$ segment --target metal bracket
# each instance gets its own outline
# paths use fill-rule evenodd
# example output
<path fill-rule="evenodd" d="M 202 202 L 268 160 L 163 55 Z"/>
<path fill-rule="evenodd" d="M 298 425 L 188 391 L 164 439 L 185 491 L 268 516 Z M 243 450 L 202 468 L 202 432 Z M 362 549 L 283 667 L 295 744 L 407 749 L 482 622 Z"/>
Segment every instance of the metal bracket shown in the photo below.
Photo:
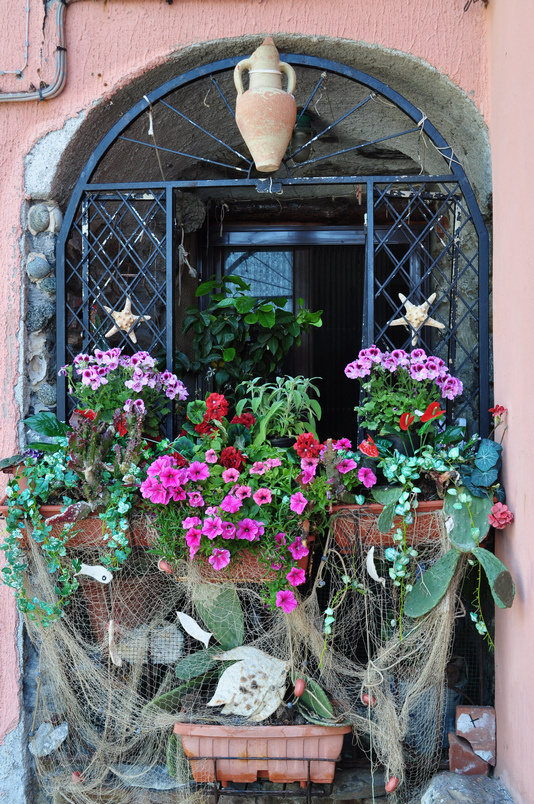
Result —
<path fill-rule="evenodd" d="M 256 191 L 261 194 L 269 193 L 270 194 L 283 194 L 282 185 L 280 181 L 273 181 L 272 178 L 267 179 L 258 179 L 256 183 Z"/>

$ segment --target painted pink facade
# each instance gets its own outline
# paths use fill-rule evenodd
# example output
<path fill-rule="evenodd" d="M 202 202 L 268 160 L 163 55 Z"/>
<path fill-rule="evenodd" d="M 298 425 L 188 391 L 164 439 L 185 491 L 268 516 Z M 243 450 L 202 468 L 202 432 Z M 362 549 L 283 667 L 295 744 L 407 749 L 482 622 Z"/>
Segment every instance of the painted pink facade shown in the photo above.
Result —
<path fill-rule="evenodd" d="M 519 804 L 534 802 L 530 781 L 531 735 L 534 730 L 534 690 L 529 683 L 534 654 L 530 635 L 534 626 L 534 544 L 528 527 L 534 512 L 529 460 L 534 450 L 531 415 L 534 386 L 530 370 L 531 312 L 534 292 L 529 270 L 534 259 L 529 241 L 531 192 L 534 176 L 529 147 L 534 115 L 529 103 L 534 77 L 534 61 L 530 55 L 534 32 L 534 16 L 530 0 L 491 0 L 487 9 L 477 1 L 464 13 L 464 0 L 406 0 L 400 5 L 389 0 L 332 0 L 323 3 L 306 0 L 175 0 L 171 6 L 162 0 L 102 0 L 73 3 L 66 11 L 67 85 L 55 100 L 0 103 L 0 255 L 0 394 L 1 402 L 0 457 L 18 451 L 16 427 L 24 391 L 22 377 L 23 355 L 21 222 L 26 201 L 25 158 L 37 141 L 51 131 L 61 130 L 68 120 L 85 114 L 120 88 L 184 48 L 246 35 L 291 34 L 305 38 L 319 36 L 352 41 L 383 52 L 407 54 L 429 66 L 429 76 L 441 74 L 476 106 L 490 130 L 494 184 L 494 339 L 496 400 L 510 409 L 507 449 L 506 481 L 510 506 L 516 513 L 516 524 L 498 537 L 500 554 L 514 575 L 518 592 L 513 609 L 499 614 L 497 637 L 497 705 L 499 758 L 497 770 Z M 16 618 L 10 590 L 0 587 L 0 699 L 0 744 L 19 721 L 19 659 L 16 646 Z M 29 65 L 22 78 L 1 76 L 2 92 L 20 91 L 53 78 L 55 57 L 53 13 L 47 22 L 42 73 L 38 74 L 43 4 L 31 0 Z M 24 2 L 0 0 L 1 17 L 9 30 L 1 49 L 0 70 L 18 67 L 24 59 Z"/>

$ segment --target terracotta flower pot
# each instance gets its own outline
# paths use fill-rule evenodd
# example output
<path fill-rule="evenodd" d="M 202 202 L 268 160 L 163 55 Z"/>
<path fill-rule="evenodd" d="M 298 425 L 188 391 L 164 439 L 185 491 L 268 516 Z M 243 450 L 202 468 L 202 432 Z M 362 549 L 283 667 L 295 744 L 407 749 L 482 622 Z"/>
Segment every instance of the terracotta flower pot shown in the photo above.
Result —
<path fill-rule="evenodd" d="M 77 532 L 72 535 L 68 542 L 69 548 L 101 548 L 105 546 L 105 542 L 103 535 L 105 532 L 105 526 L 101 519 L 95 515 L 79 521 L 75 523 Z M 62 507 L 58 505 L 43 505 L 38 509 L 43 519 L 47 519 L 60 513 Z M 50 536 L 59 537 L 65 524 L 53 524 Z M 8 512 L 7 499 L 5 497 L 0 506 L 0 516 L 7 517 Z"/>
<path fill-rule="evenodd" d="M 312 782 L 327 784 L 333 781 L 335 770 L 335 761 L 339 759 L 344 735 L 352 730 L 350 726 L 329 727 L 312 725 L 292 726 L 249 726 L 239 727 L 184 723 L 175 724 L 174 732 L 182 737 L 184 752 L 190 759 L 194 780 L 198 783 L 221 781 L 224 787 L 228 782 L 249 783 L 264 777 L 275 783 L 300 782 L 303 787 L 307 785 L 308 775 Z"/>
<path fill-rule="evenodd" d="M 341 505 L 333 506 L 333 515 L 330 523 L 336 543 L 342 553 L 347 553 L 351 551 L 357 538 L 362 545 L 368 548 L 372 546 L 394 546 L 393 535 L 398 527 L 402 525 L 402 517 L 395 517 L 393 527 L 389 533 L 383 534 L 377 529 L 377 521 L 383 509 L 382 505 L 376 503 L 361 505 Z M 443 510 L 443 500 L 420 502 L 416 511 L 413 523 L 407 526 L 406 537 L 408 544 L 424 544 L 441 539 L 442 531 L 441 524 L 433 514 Z"/>

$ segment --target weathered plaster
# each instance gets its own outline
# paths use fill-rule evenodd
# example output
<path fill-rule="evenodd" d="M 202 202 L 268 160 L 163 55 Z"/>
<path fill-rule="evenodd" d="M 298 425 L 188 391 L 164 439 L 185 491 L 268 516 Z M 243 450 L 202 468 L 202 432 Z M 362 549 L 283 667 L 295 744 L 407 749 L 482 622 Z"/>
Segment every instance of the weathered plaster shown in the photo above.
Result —
<path fill-rule="evenodd" d="M 52 182 L 63 154 L 69 142 L 85 119 L 85 113 L 81 113 L 75 117 L 70 117 L 60 129 L 51 131 L 37 141 L 25 158 L 25 187 L 27 195 L 35 201 L 50 198 L 52 191 Z"/>
<path fill-rule="evenodd" d="M 534 255 L 530 244 L 532 187 L 534 180 L 534 168 L 529 158 L 534 112 L 527 99 L 531 98 L 534 72 L 531 47 L 534 34 L 534 17 L 530 0 L 493 0 L 489 7 L 491 30 L 491 138 L 495 184 L 494 201 L 494 287 L 493 292 L 496 401 L 508 407 L 508 430 L 505 443 L 505 480 L 509 507 L 515 512 L 515 524 L 496 536 L 496 547 L 499 555 L 512 572 L 518 591 L 511 611 L 497 611 L 496 629 L 496 701 L 498 732 L 497 770 L 519 804 L 530 804 L 534 799 L 532 780 L 532 735 L 534 731 L 534 690 L 530 681 L 534 662 L 533 618 L 534 606 L 534 542 L 531 535 L 534 513 L 531 474 L 534 434 L 532 426 L 532 401 L 534 397 L 534 375 L 532 371 L 532 311 L 534 307 Z"/>

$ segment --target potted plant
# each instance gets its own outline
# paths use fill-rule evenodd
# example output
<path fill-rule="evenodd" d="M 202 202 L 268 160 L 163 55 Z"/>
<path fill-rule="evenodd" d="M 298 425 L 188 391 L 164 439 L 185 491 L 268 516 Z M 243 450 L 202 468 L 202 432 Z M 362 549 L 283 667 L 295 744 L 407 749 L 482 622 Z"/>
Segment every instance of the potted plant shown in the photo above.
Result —
<path fill-rule="evenodd" d="M 194 599 L 195 618 L 184 612 L 178 612 L 179 622 L 194 643 L 200 641 L 205 645 L 200 651 L 193 648 L 174 668 L 180 685 L 152 701 L 146 708 L 147 717 L 156 717 L 162 712 L 176 712 L 174 735 L 180 735 L 186 757 L 190 757 L 193 778 L 198 783 L 249 783 L 263 777 L 278 783 L 300 782 L 301 786 L 332 782 L 344 735 L 352 730 L 349 724 L 342 723 L 326 693 L 306 672 L 307 668 L 292 668 L 289 655 L 280 657 L 280 644 L 270 654 L 252 644 L 255 632 L 247 633 L 247 622 L 238 593 L 233 587 L 206 593 L 197 589 Z M 169 754 L 172 773 L 176 744 L 171 737 Z"/>
<path fill-rule="evenodd" d="M 321 327 L 321 311 L 313 312 L 302 308 L 302 300 L 298 300 L 299 308 L 296 314 L 285 309 L 288 299 L 261 300 L 250 295 L 250 286 L 239 276 L 225 276 L 202 283 L 195 292 L 198 298 L 208 297 L 207 303 L 203 308 L 187 307 L 183 325 L 184 336 L 193 331 L 192 360 L 183 352 L 176 354 L 176 364 L 185 373 L 192 373 L 200 376 L 212 383 L 214 390 L 229 394 L 237 383 L 245 378 L 261 377 L 265 379 L 279 369 L 283 359 L 292 347 L 300 344 L 302 334 L 308 332 L 311 326 Z"/>
<path fill-rule="evenodd" d="M 2 548 L 6 554 L 6 565 L 3 571 L 4 582 L 15 590 L 18 608 L 32 619 L 46 626 L 59 618 L 72 593 L 78 590 L 82 561 L 68 550 L 84 545 L 99 550 L 97 564 L 111 579 L 113 570 L 119 568 L 131 552 L 131 542 L 128 517 L 140 499 L 136 481 L 142 463 L 150 457 L 151 450 L 145 436 L 145 422 L 153 432 L 159 417 L 165 412 L 165 400 L 188 397 L 182 382 L 169 372 L 158 372 L 155 359 L 143 351 L 127 357 L 117 348 L 104 352 L 98 350 L 92 355 L 80 355 L 61 371 L 68 377 L 69 389 L 82 408 L 75 410 L 67 426 L 50 413 L 40 413 L 27 419 L 26 424 L 48 440 L 30 444 L 22 463 L 17 459 L 17 474 L 8 484 L 5 508 L 7 534 Z M 31 541 L 39 545 L 49 572 L 55 579 L 55 598 L 43 600 L 33 593 L 26 579 L 28 565 L 25 551 Z"/>
<path fill-rule="evenodd" d="M 305 567 L 315 531 L 320 531 L 326 521 L 327 477 L 313 477 L 313 482 L 306 482 L 297 451 L 277 448 L 253 435 L 262 429 L 261 421 L 242 405 L 234 418 L 227 419 L 229 406 L 224 396 L 213 392 L 206 400 L 190 402 L 187 407 L 187 418 L 182 436 L 170 445 L 160 446 L 157 458 L 146 466 L 146 477 L 140 485 L 140 491 L 153 515 L 156 536 L 153 548 L 171 570 L 180 573 L 193 564 L 200 569 L 205 578 L 250 580 L 259 572 L 265 587 L 268 605 L 289 611 L 298 604 L 293 589 L 305 583 Z"/>
<path fill-rule="evenodd" d="M 313 383 L 314 378 L 282 376 L 271 382 L 266 382 L 260 377 L 244 381 L 236 387 L 237 395 L 244 394 L 246 398 L 237 402 L 236 411 L 239 414 L 247 404 L 260 422 L 254 440 L 255 445 L 263 443 L 268 437 L 271 442 L 281 446 L 291 446 L 295 438 L 302 433 L 310 432 L 316 437 L 316 425 L 321 417 L 321 408 L 317 399 L 313 398 L 312 393 L 319 397 L 319 390 Z"/>

